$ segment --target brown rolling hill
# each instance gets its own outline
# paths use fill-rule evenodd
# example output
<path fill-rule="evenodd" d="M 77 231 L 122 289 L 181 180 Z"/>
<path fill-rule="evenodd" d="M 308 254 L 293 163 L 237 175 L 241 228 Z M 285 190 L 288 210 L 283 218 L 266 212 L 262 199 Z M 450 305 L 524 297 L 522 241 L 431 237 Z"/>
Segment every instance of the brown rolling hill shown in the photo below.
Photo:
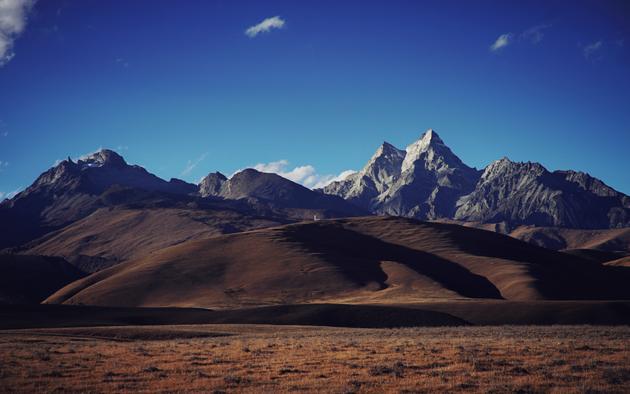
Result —
<path fill-rule="evenodd" d="M 508 235 L 520 240 L 542 247 L 554 250 L 558 250 L 590 260 L 602 263 L 630 255 L 630 228 L 598 229 L 576 229 L 553 227 L 521 226 L 513 229 L 504 222 L 494 223 L 467 222 L 443 219 L 436 222 L 457 224 L 468 227 L 486 230 Z"/>
<path fill-rule="evenodd" d="M 501 234 L 450 224 L 421 222 L 416 220 L 391 217 L 365 217 L 307 222 L 189 241 L 182 243 L 101 271 L 68 285 L 48 298 L 46 303 L 85 304 L 107 306 L 167 306 L 225 308 L 294 303 L 408 304 L 435 300 L 496 299 L 521 300 L 572 299 L 629 299 L 627 270 L 623 267 L 608 267 L 580 258 L 534 246 Z"/>
<path fill-rule="evenodd" d="M 629 267 L 630 269 L 630 256 L 625 257 L 614 260 L 605 262 L 605 265 L 619 267 Z"/>
<path fill-rule="evenodd" d="M 566 249 L 561 252 L 585 259 L 593 261 L 601 264 L 619 259 L 627 256 L 630 252 L 620 251 L 608 251 L 596 249 Z"/>
<path fill-rule="evenodd" d="M 569 249 L 592 249 L 611 252 L 625 252 L 630 253 L 630 228 L 600 229 L 575 229 L 548 227 L 540 227 L 522 226 L 510 232 L 510 235 L 518 239 L 540 246 L 556 250 Z"/>
<path fill-rule="evenodd" d="M 238 232 L 257 228 L 275 226 L 282 223 L 269 218 L 263 218 L 245 214 L 232 210 L 185 209 L 179 208 L 147 208 L 109 207 L 99 209 L 90 215 L 61 229 L 29 243 L 19 250 L 23 254 L 58 256 L 62 257 L 86 272 L 93 272 L 132 259 L 149 256 L 152 252 L 190 240 L 206 238 L 222 234 Z"/>

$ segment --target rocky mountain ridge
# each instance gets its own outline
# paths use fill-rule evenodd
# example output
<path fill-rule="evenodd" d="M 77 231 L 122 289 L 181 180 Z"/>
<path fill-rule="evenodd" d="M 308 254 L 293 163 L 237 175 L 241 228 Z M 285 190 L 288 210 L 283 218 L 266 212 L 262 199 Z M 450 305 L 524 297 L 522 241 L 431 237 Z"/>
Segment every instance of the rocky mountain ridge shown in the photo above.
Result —
<path fill-rule="evenodd" d="M 341 181 L 334 182 L 319 191 L 339 196 L 374 213 L 434 220 L 444 219 L 488 223 L 504 223 L 510 227 L 526 225 L 555 226 L 573 228 L 613 228 L 630 226 L 630 198 L 608 186 L 602 181 L 582 172 L 568 171 L 549 171 L 539 163 L 519 163 L 503 158 L 492 163 L 481 171 L 466 165 L 455 155 L 434 130 L 429 129 L 415 142 L 402 151 L 389 144 L 382 145 L 361 171 Z"/>
<path fill-rule="evenodd" d="M 430 129 L 403 151 L 386 142 L 380 146 L 361 171 L 318 190 L 313 191 L 278 175 L 246 169 L 229 178 L 218 172 L 209 174 L 197 186 L 178 179 L 163 180 L 140 166 L 128 164 L 123 157 L 110 150 L 103 150 L 75 161 L 69 158 L 41 174 L 31 186 L 11 199 L 0 202 L 0 222 L 10 224 L 0 235 L 0 248 L 18 246 L 83 218 L 103 207 L 126 206 L 142 209 L 156 207 L 207 209 L 225 209 L 266 218 L 276 222 L 373 214 L 399 216 L 431 220 L 455 220 L 459 222 L 500 223 L 508 232 L 520 225 L 546 226 L 589 229 L 630 227 L 630 198 L 586 173 L 573 171 L 549 171 L 539 163 L 518 163 L 505 158 L 495 161 L 482 170 L 469 167 L 457 157 L 434 130 Z"/>
<path fill-rule="evenodd" d="M 105 207 L 125 207 L 135 209 L 152 209 L 156 208 L 193 209 L 219 212 L 228 209 L 250 218 L 264 218 L 272 222 L 287 222 L 316 217 L 343 217 L 369 214 L 368 212 L 338 197 L 318 193 L 275 174 L 262 173 L 253 169 L 240 171 L 229 179 L 218 172 L 209 174 L 197 185 L 173 178 L 169 182 L 161 179 L 140 166 L 127 164 L 123 157 L 113 151 L 104 149 L 76 161 L 68 158 L 41 174 L 29 187 L 12 198 L 0 203 L 0 222 L 10 224 L 0 232 L 0 249 L 18 246 L 82 219 Z"/>

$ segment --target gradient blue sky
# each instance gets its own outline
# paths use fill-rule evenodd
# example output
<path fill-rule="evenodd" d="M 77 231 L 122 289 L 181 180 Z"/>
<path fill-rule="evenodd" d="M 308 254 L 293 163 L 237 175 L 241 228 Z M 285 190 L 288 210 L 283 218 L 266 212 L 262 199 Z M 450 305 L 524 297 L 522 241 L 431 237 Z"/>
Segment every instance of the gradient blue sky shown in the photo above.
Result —
<path fill-rule="evenodd" d="M 288 171 L 297 166 L 313 165 L 318 180 L 348 169 L 360 169 L 384 139 L 401 148 L 416 140 L 426 128 L 434 128 L 464 163 L 481 168 L 504 155 L 516 161 L 538 161 L 550 169 L 584 170 L 630 195 L 630 2 L 624 1 L 397 1 L 149 1 L 45 0 L 34 4 L 22 33 L 13 35 L 15 56 L 0 68 L 0 192 L 5 194 L 28 185 L 59 158 L 76 157 L 102 147 L 116 149 L 131 163 L 137 163 L 163 178 L 178 177 L 195 182 L 209 171 L 231 172 L 254 164 L 286 160 Z M 283 27 L 249 37 L 244 30 L 274 15 L 286 22 Z M 490 48 L 505 33 L 508 44 L 494 51 Z"/>

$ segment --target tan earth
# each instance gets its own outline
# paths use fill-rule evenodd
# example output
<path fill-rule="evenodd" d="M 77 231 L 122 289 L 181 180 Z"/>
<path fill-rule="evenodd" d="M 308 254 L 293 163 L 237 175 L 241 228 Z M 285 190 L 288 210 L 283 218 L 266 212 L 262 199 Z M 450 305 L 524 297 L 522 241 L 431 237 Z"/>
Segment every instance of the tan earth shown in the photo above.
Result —
<path fill-rule="evenodd" d="M 301 223 L 185 242 L 107 269 L 70 284 L 49 297 L 46 302 L 111 306 L 168 306 L 221 308 L 294 303 L 412 303 L 440 299 L 497 299 L 520 300 L 565 299 L 628 299 L 627 278 L 612 268 L 573 256 L 534 246 L 501 234 L 449 224 L 423 222 L 395 217 L 365 217 Z"/>

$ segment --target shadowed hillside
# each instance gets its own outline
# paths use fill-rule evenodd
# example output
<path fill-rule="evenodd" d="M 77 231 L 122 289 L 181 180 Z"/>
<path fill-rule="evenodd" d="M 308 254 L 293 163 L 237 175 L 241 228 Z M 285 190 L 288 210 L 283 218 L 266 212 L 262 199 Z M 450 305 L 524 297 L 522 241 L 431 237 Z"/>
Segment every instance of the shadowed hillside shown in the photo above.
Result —
<path fill-rule="evenodd" d="M 470 298 L 518 300 L 627 298 L 624 272 L 573 256 L 537 247 L 500 234 L 448 224 L 419 222 L 415 220 L 389 217 L 368 217 L 309 222 L 185 242 L 97 273 L 69 285 L 48 298 L 47 303 L 90 304 L 112 306 L 189 306 L 223 308 L 291 303 L 331 302 L 346 303 L 410 303 L 441 299 L 465 299 Z"/>
<path fill-rule="evenodd" d="M 243 214 L 232 210 L 210 210 L 173 208 L 133 209 L 123 208 L 102 208 L 87 217 L 53 233 L 31 242 L 22 248 L 22 253 L 44 255 L 61 256 L 84 271 L 93 272 L 130 259 L 144 257 L 155 251 L 190 240 L 205 238 L 227 233 L 232 233 L 262 227 L 277 225 L 281 223 L 272 219 Z"/>
<path fill-rule="evenodd" d="M 576 229 L 545 227 L 520 227 L 511 232 L 510 235 L 521 240 L 544 247 L 557 250 L 564 249 L 593 249 L 612 252 L 617 251 L 622 251 L 630 253 L 630 228 L 607 229 L 599 230 Z"/>
<path fill-rule="evenodd" d="M 53 292 L 72 282 L 87 275 L 60 257 L 26 256 L 10 254 L 0 254 L 0 304 L 6 303 L 13 304 L 27 304 L 40 303 Z"/>

